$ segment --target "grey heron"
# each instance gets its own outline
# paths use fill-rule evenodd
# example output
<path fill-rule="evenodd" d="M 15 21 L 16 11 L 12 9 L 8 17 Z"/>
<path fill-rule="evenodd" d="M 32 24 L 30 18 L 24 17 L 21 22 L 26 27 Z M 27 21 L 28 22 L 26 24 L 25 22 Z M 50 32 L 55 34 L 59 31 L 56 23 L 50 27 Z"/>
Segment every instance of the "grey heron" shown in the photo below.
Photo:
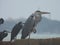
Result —
<path fill-rule="evenodd" d="M 30 35 L 31 32 L 36 31 L 35 27 L 38 23 L 39 22 L 41 21 L 42 16 L 40 15 L 45 14 L 51 14 L 48 12 L 43 12 L 38 10 L 36 11 L 31 15 L 29 16 L 24 25 L 22 30 L 22 34 L 21 39 L 25 39 L 28 35 Z"/>
<path fill-rule="evenodd" d="M 2 41 L 8 34 L 9 33 L 5 30 L 2 32 L 0 32 L 0 41 Z"/>
<path fill-rule="evenodd" d="M 22 28 L 23 27 L 23 23 L 22 22 L 18 22 L 13 28 L 11 32 L 11 41 L 16 38 L 17 35 Z"/>

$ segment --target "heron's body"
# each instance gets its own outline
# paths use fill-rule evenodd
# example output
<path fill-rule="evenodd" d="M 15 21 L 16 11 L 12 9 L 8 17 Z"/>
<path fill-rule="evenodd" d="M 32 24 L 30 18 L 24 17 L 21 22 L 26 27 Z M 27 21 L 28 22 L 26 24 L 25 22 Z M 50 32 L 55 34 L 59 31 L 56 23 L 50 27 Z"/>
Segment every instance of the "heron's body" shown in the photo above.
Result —
<path fill-rule="evenodd" d="M 33 21 L 31 20 L 33 20 L 33 16 L 30 16 L 25 23 L 23 28 L 22 31 L 22 37 L 20 38 L 24 39 L 32 32 L 33 26 L 35 22 Z"/>
<path fill-rule="evenodd" d="M 20 22 L 14 26 L 11 33 L 11 41 L 14 39 L 22 28 L 22 22 Z"/>

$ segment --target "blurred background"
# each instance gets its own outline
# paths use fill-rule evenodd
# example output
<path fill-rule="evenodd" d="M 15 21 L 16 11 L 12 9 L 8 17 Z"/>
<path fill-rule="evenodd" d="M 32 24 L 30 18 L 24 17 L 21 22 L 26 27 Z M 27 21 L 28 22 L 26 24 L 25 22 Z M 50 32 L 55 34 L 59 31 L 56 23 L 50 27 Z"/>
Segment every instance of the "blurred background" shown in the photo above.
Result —
<path fill-rule="evenodd" d="M 59 3 L 60 5 L 60 0 L 0 0 L 0 18 L 3 18 L 4 20 L 4 24 L 0 25 L 0 32 L 6 29 L 7 30 L 11 32 L 12 29 L 16 23 L 21 22 L 19 21 L 25 22 L 28 17 L 33 13 L 34 13 L 34 11 L 38 10 L 50 12 L 52 14 L 46 15 L 42 15 L 42 20 L 41 21 L 36 28 L 37 29 L 37 33 L 35 34 L 32 33 L 31 36 L 31 38 L 43 38 L 43 37 L 46 38 L 59 37 L 60 37 L 60 8 Z M 10 32 L 9 35 L 3 40 L 10 40 Z M 21 31 L 17 37 L 19 40 L 21 35 L 20 36 Z M 34 36 L 35 36 L 36 37 L 34 37 Z"/>

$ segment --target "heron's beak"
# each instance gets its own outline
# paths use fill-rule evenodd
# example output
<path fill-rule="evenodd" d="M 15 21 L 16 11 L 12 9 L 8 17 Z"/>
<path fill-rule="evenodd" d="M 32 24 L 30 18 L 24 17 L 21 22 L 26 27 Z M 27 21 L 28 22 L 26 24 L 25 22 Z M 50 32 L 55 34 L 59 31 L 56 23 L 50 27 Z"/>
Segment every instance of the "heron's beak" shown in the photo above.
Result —
<path fill-rule="evenodd" d="M 42 14 L 50 14 L 50 12 L 39 12 Z"/>
<path fill-rule="evenodd" d="M 50 14 L 50 12 L 41 12 L 41 14 Z"/>

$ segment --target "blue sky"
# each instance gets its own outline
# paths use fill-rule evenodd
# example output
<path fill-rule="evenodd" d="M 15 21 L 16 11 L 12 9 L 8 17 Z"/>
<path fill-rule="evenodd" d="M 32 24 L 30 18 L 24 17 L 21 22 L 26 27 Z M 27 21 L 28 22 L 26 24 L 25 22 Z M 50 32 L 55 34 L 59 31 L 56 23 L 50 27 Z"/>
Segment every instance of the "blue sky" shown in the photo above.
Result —
<path fill-rule="evenodd" d="M 54 20 L 59 20 L 60 22 L 60 7 L 59 3 L 60 5 L 60 0 L 0 0 L 0 19 L 1 17 L 5 19 L 10 18 L 10 19 L 13 18 L 13 19 L 20 18 L 26 18 L 30 16 L 34 11 L 38 10 L 51 12 L 50 17 L 48 16 L 50 15 L 45 15 L 45 17 L 50 18 Z"/>

